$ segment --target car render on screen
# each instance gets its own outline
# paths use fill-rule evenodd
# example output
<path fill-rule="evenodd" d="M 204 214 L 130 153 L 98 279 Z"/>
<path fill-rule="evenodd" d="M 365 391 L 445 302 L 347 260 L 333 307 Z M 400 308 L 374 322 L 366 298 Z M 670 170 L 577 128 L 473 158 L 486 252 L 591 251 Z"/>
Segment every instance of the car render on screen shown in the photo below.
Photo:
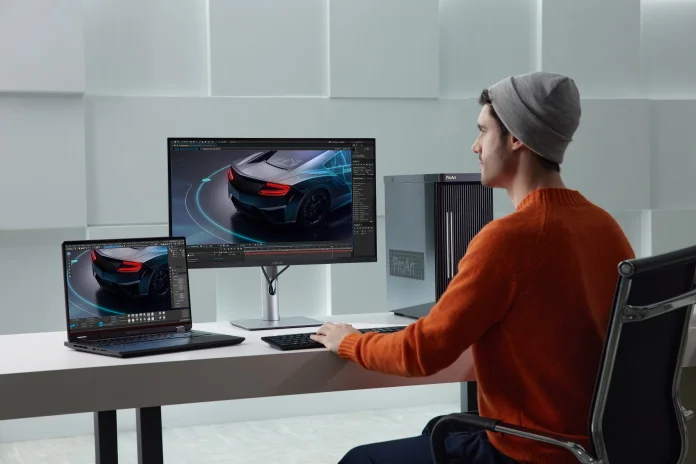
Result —
<path fill-rule="evenodd" d="M 168 296 L 170 292 L 170 285 L 168 259 L 168 248 L 164 246 L 151 246 L 142 248 L 109 248 L 95 249 L 91 250 L 92 270 L 93 275 L 100 287 L 113 292 L 131 297 L 141 297 L 162 298 Z"/>
<path fill-rule="evenodd" d="M 324 224 L 329 214 L 352 201 L 351 158 L 348 150 L 271 150 L 258 152 L 232 163 L 227 172 L 228 178 L 228 196 L 237 210 L 243 214 L 275 224 L 294 224 L 309 228 Z"/>

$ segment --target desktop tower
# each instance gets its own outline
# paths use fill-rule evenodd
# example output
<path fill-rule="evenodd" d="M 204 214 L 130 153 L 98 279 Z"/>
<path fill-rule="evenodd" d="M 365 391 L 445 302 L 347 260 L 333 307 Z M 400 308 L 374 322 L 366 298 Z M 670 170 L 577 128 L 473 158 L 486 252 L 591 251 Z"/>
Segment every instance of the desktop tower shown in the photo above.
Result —
<path fill-rule="evenodd" d="M 458 263 L 465 253 L 472 238 L 487 224 L 493 220 L 493 189 L 482 186 L 479 173 L 442 174 L 385 176 L 385 223 L 387 266 L 387 296 L 389 309 L 399 314 L 417 318 L 426 315 L 432 305 L 441 297 L 458 270 Z"/>

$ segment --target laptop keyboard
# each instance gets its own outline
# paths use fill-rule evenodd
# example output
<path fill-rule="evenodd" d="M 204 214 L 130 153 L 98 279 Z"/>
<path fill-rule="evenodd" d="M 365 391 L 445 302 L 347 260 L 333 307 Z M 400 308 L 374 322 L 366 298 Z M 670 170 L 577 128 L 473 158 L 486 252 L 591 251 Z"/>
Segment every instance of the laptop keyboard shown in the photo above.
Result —
<path fill-rule="evenodd" d="M 315 333 L 301 333 L 297 334 L 293 334 L 281 335 L 262 337 L 261 340 L 267 343 L 272 347 L 283 351 L 319 348 L 323 348 L 323 345 L 314 341 L 309 337 Z M 387 327 L 360 329 L 358 330 L 362 333 L 374 332 L 379 333 L 393 333 L 404 329 L 406 326 L 390 326 L 392 327 Z"/>
<path fill-rule="evenodd" d="M 202 336 L 209 335 L 207 332 L 189 331 L 190 332 L 180 333 L 173 332 L 123 337 L 88 342 L 86 343 L 92 346 L 99 346 L 101 347 L 106 346 L 123 345 L 148 342 L 159 340 L 178 339 L 185 339 Z"/>

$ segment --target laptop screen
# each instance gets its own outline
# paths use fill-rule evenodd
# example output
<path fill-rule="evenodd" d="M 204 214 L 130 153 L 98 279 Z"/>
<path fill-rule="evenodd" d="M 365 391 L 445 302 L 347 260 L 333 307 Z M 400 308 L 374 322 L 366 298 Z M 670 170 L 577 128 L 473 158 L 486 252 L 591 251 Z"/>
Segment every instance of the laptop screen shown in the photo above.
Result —
<path fill-rule="evenodd" d="M 185 242 L 184 238 L 151 239 L 66 242 L 63 247 L 67 302 L 68 330 L 70 334 L 127 328 L 134 329 L 178 323 L 191 323 L 190 301 Z"/>

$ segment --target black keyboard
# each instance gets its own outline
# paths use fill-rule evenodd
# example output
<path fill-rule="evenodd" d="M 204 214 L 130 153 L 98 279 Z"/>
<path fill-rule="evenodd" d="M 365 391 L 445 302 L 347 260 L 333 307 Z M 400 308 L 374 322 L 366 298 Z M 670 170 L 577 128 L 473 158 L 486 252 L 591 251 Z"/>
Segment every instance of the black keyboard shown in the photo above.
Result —
<path fill-rule="evenodd" d="M 309 337 L 315 333 L 300 333 L 298 334 L 291 334 L 271 336 L 262 337 L 261 340 L 267 343 L 272 347 L 283 351 L 309 349 L 318 348 L 325 348 L 322 344 L 314 341 Z M 389 327 L 372 328 L 362 329 L 357 329 L 362 333 L 374 332 L 379 333 L 393 333 L 404 329 L 407 326 L 393 326 Z"/>

